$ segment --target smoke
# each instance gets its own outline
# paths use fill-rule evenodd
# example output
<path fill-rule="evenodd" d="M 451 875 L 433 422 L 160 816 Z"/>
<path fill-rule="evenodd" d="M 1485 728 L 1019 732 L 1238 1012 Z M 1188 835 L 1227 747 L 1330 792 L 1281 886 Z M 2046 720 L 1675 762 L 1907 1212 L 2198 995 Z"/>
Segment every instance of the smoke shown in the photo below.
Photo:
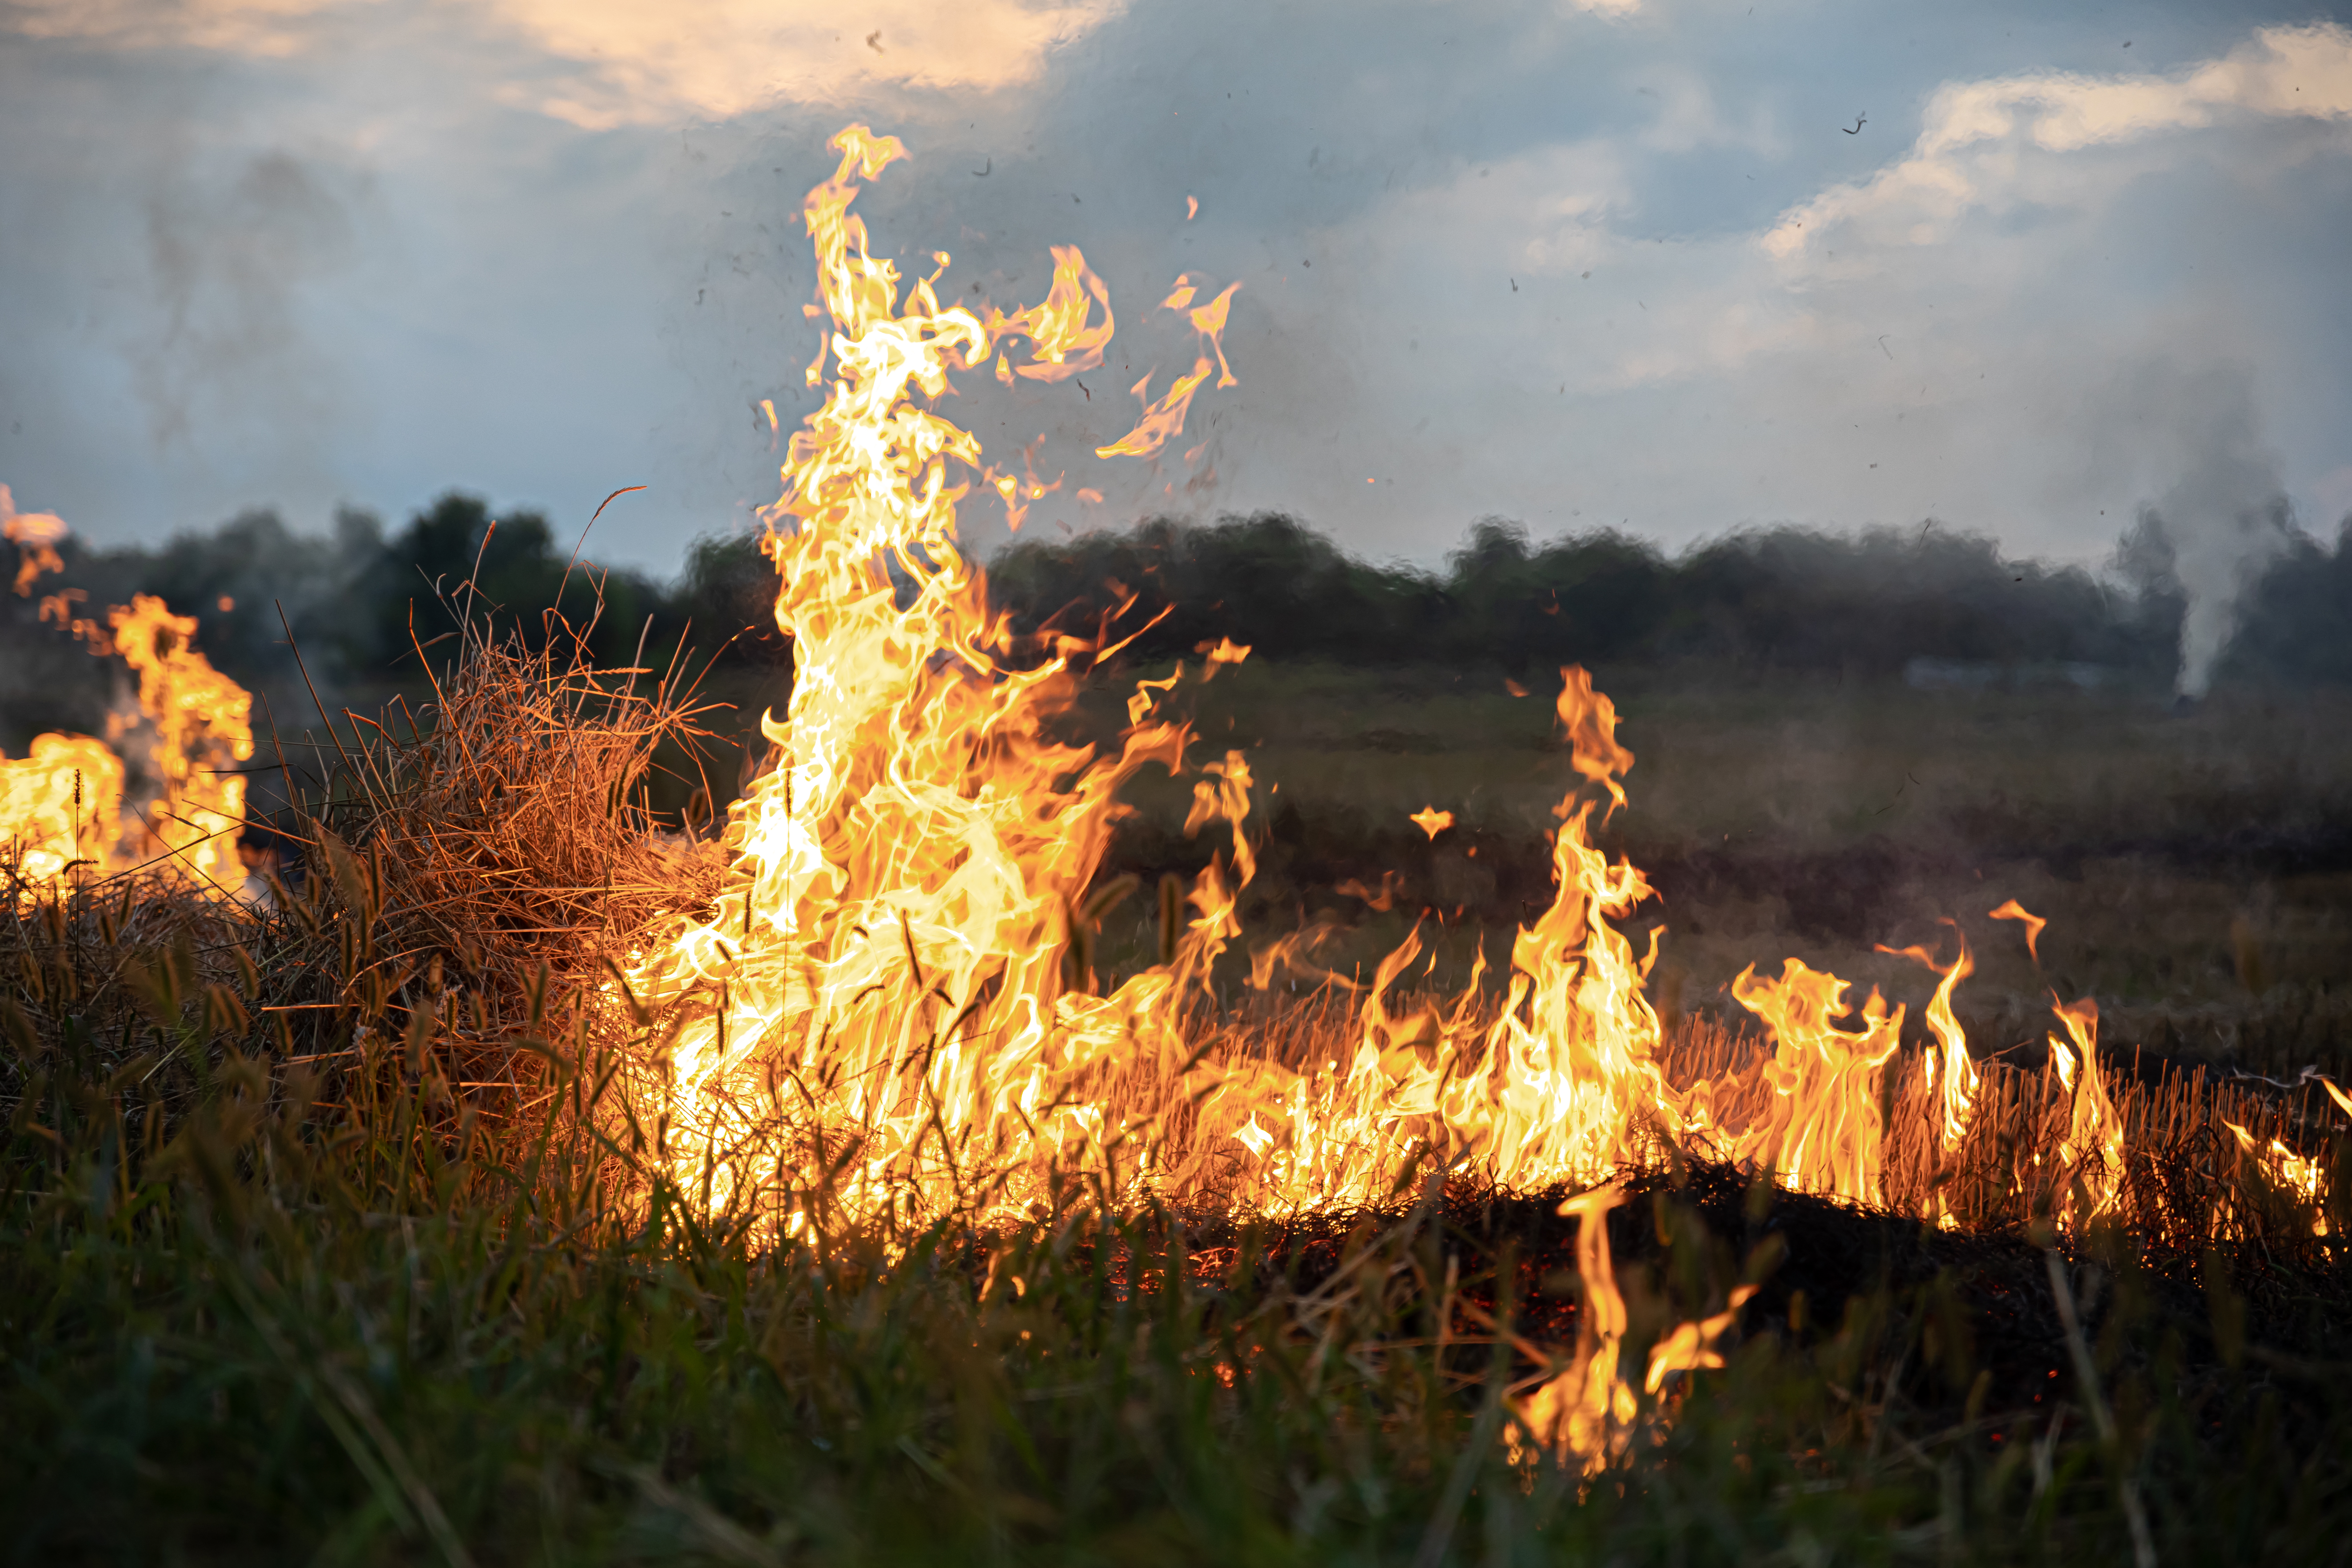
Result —
<path fill-rule="evenodd" d="M 344 205 L 312 168 L 283 151 L 268 151 L 249 158 L 226 187 L 208 190 L 193 179 L 174 179 L 152 194 L 146 207 L 147 250 L 157 312 L 153 328 L 133 349 L 153 437 L 160 447 L 191 437 L 194 411 L 220 412 L 223 403 L 268 418 L 309 423 L 328 387 L 326 369 L 306 352 L 298 305 L 301 285 L 344 264 L 352 252 L 352 226 Z"/>
<path fill-rule="evenodd" d="M 2151 370 L 2137 389 L 2141 436 L 2157 436 L 2176 457 L 2178 477 L 2156 501 L 2140 507 L 2136 525 L 2120 542 L 2115 564 L 2145 592 L 2176 598 L 2182 604 L 2178 695 L 2201 700 L 2238 625 L 2242 597 L 2286 548 L 2297 531 L 2274 453 L 2263 437 L 2250 378 L 2241 367 L 2215 366 L 2184 376 Z"/>

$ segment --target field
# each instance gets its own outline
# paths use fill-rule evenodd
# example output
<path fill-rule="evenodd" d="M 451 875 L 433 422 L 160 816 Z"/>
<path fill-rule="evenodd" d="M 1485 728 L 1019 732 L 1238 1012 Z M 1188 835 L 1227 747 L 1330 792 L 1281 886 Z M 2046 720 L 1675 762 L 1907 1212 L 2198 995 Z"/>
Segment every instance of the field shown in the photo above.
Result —
<path fill-rule="evenodd" d="M 1296 1562 L 2342 1560 L 2352 1516 L 2346 1255 L 2218 1131 L 2223 1112 L 2289 1133 L 2333 1172 L 2326 1216 L 2345 1234 L 2352 1151 L 2319 1100 L 2233 1075 L 2341 1072 L 2347 702 L 2222 693 L 2189 713 L 2144 690 L 1937 690 L 1695 668 L 1601 672 L 1637 762 L 1602 842 L 1648 869 L 1661 895 L 1630 923 L 1665 926 L 1653 983 L 1676 1070 L 1764 1047 L 1727 984 L 1792 954 L 1921 1008 L 1935 977 L 1875 946 L 1938 945 L 1954 918 L 1979 959 L 1957 1004 L 1979 1060 L 2041 1075 L 2051 992 L 2100 1001 L 2106 1058 L 2146 1144 L 2114 1218 L 2059 1236 L 2010 1177 L 2026 1111 L 1985 1120 L 1958 1229 L 1803 1194 L 1692 1151 L 1654 1146 L 1605 1219 L 1629 1359 L 1734 1300 L 1718 1358 L 1628 1392 L 1597 1457 L 1537 1441 L 1528 1400 L 1589 1356 L 1597 1300 L 1567 1196 L 1404 1170 L 1384 1201 L 1289 1214 L 1061 1186 L 1025 1220 L 822 1223 L 790 1245 L 721 1208 L 634 1121 L 630 1025 L 614 1019 L 604 938 L 713 883 L 709 852 L 658 837 L 608 786 L 656 753 L 642 808 L 678 811 L 697 781 L 742 776 L 727 740 L 766 692 L 731 673 L 695 768 L 656 709 L 585 700 L 541 668 L 483 653 L 427 727 L 284 737 L 299 756 L 349 752 L 279 827 L 304 841 L 259 915 L 123 879 L 11 905 L 0 1286 L 10 1357 L 1 1499 L 22 1561 Z M 1236 750 L 1255 777 L 1244 942 L 1208 977 L 1202 1048 L 1292 1060 L 1349 1048 L 1353 997 L 1294 972 L 1252 992 L 1248 947 L 1304 931 L 1323 970 L 1360 976 L 1423 919 L 1436 957 L 1400 988 L 1451 993 L 1549 901 L 1551 808 L 1572 782 L 1546 695 L 1512 696 L 1498 672 L 1283 666 L 1250 659 L 1190 693 L 1196 762 Z M 1192 874 L 1208 855 L 1181 827 L 1190 784 L 1144 773 L 1102 876 Z M 1089 958 L 1100 989 L 1152 962 L 1163 940 L 1148 890 L 1104 913 Z M 1093 679 L 1063 725 L 1079 739 L 1114 728 L 1133 669 Z M 2049 919 L 2037 969 L 2015 924 L 1985 918 L 2008 898 Z M 1457 820 L 1433 839 L 1408 815 L 1433 805 Z"/>
<path fill-rule="evenodd" d="M 1934 943 L 1958 920 L 1978 965 L 1956 1004 L 1980 1051 L 2040 1047 L 2051 994 L 2098 998 L 2111 1042 L 2151 1055 L 2291 1079 L 2305 1066 L 2352 1074 L 2352 697 L 2330 689 L 2221 690 L 2191 710 L 2147 688 L 1955 690 L 1704 667 L 1596 670 L 1638 763 L 1625 780 L 1630 801 L 1601 837 L 1643 868 L 1661 895 L 1634 924 L 1665 927 L 1653 994 L 1671 1015 L 1738 1021 L 1724 988 L 1748 963 L 1769 972 L 1790 955 L 1918 1006 L 1933 985 L 1926 969 L 1874 950 Z M 1492 963 L 1507 953 L 1508 932 L 1550 900 L 1552 809 L 1573 783 L 1546 688 L 1513 698 L 1501 670 L 1279 665 L 1251 658 L 1198 689 L 1192 715 L 1200 755 L 1241 749 L 1258 784 L 1262 868 L 1245 904 L 1254 938 L 1290 930 L 1319 914 L 1339 921 L 1323 959 L 1342 971 L 1376 963 L 1425 910 L 1446 931 L 1433 984 L 1459 984 L 1482 938 Z M 1150 877 L 1202 864 L 1208 848 L 1181 832 L 1191 786 L 1150 771 L 1129 791 L 1139 809 L 1114 848 L 1115 868 Z M 1114 731 L 1134 668 L 1097 677 L 1072 731 L 1097 742 Z M 1150 913 L 1139 899 L 1107 920 L 1100 951 L 1112 968 L 1149 956 Z M 2049 921 L 2034 963 L 2017 926 L 1983 918 L 2011 898 Z M 714 695 L 751 715 L 775 692 L 740 676 L 715 683 Z M 1431 805 L 1455 814 L 1455 826 L 1433 841 L 1407 818 Z M 1336 890 L 1351 881 L 1375 893 L 1392 876 L 1390 911 Z M 741 753 L 720 747 L 707 773 L 731 781 Z M 713 727 L 738 735 L 736 713 L 721 713 Z"/>

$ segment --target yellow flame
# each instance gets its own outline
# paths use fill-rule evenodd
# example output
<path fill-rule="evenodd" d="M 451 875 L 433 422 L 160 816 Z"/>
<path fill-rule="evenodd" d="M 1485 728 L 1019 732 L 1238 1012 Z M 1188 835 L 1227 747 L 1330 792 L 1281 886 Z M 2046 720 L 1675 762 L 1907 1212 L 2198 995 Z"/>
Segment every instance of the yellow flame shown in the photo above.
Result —
<path fill-rule="evenodd" d="M 236 839 L 244 824 L 245 780 L 236 766 L 253 755 L 248 694 L 193 648 L 196 618 L 173 615 L 163 600 L 144 595 L 109 612 L 104 625 L 72 613 L 83 594 L 72 588 L 43 599 L 40 616 L 86 641 L 96 654 L 121 657 L 138 676 L 138 715 L 115 715 L 106 739 L 52 733 L 37 736 L 24 759 L 0 758 L 0 852 L 26 883 L 41 883 L 81 868 L 100 876 L 137 869 L 233 894 L 246 881 Z M 5 486 L 0 488 L 0 523 L 27 554 L 17 577 L 20 592 L 41 571 L 58 569 L 54 545 L 65 537 L 65 524 L 48 514 L 16 514 Z M 152 787 L 137 801 L 128 798 L 131 771 L 109 741 L 133 744 Z"/>
<path fill-rule="evenodd" d="M 1756 978 L 1752 965 L 1731 984 L 1733 998 L 1762 1019 L 1777 1049 L 1761 1071 L 1772 1092 L 1764 1112 L 1732 1141 L 1736 1155 L 1771 1167 L 1784 1184 L 1801 1190 L 1818 1190 L 1864 1204 L 1882 1202 L 1884 1130 L 1877 1089 L 1878 1075 L 1899 1047 L 1904 1009 L 1891 1011 L 1874 988 L 1863 1006 L 1859 1029 L 1843 1029 L 1835 1022 L 1852 1015 L 1844 1000 L 1848 984 L 1790 957 L 1778 980 Z"/>
<path fill-rule="evenodd" d="M 2053 1001 L 2053 1010 L 2065 1030 L 2067 1041 L 2047 1036 L 2052 1065 L 2070 1094 L 2069 1127 L 2058 1152 L 2067 1181 L 2060 1213 L 2070 1227 L 2078 1229 L 2114 1206 L 2122 1184 L 2125 1145 L 2123 1122 L 2106 1090 L 2097 1052 L 2098 1013 L 2095 1000 L 2085 997 L 2071 1005 Z"/>
<path fill-rule="evenodd" d="M 2324 1206 L 2327 1176 L 2321 1162 L 2300 1154 L 2274 1137 L 2262 1146 L 2249 1130 L 2224 1118 L 2222 1123 L 2231 1132 L 2244 1154 L 2257 1162 L 2273 1185 L 2313 1208 L 2312 1235 L 2324 1237 L 2331 1233 Z"/>

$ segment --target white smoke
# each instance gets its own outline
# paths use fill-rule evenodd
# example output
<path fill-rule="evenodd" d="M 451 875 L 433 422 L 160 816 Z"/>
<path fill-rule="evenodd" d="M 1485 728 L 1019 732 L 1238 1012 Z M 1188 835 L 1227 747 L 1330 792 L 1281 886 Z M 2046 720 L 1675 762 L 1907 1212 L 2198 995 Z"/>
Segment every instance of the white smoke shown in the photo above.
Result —
<path fill-rule="evenodd" d="M 2238 624 L 2241 600 L 2287 546 L 2296 531 L 2275 454 L 2262 437 L 2249 379 L 2240 371 L 2218 367 L 2176 381 L 2156 403 L 2169 405 L 2162 421 L 2176 447 L 2179 476 L 2156 502 L 2141 507 L 2137 528 L 2124 541 L 2116 563 L 2147 591 L 2179 595 L 2184 605 L 2176 693 L 2190 700 L 2203 698 Z"/>

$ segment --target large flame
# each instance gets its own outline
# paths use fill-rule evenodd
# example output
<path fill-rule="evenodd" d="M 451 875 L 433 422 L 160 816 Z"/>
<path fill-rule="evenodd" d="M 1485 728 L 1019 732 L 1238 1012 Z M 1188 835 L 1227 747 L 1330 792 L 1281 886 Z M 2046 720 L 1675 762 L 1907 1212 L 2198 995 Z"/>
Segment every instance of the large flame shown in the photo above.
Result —
<path fill-rule="evenodd" d="M 1479 964 L 1452 998 L 1412 990 L 1425 949 L 1418 928 L 1378 965 L 1338 1049 L 1328 1032 L 1271 1049 L 1236 1047 L 1211 986 L 1214 963 L 1241 935 L 1235 901 L 1253 876 L 1251 769 L 1236 752 L 1198 767 L 1187 833 L 1216 832 L 1222 847 L 1190 888 L 1162 886 L 1160 960 L 1104 993 L 1093 973 L 1091 931 L 1132 881 L 1097 884 L 1122 784 L 1145 764 L 1187 772 L 1187 731 L 1162 713 L 1176 676 L 1136 682 L 1120 742 L 1100 753 L 1055 738 L 1075 686 L 1069 658 L 1110 651 L 1067 637 L 1024 648 L 958 545 L 955 510 L 976 476 L 1015 508 L 1045 488 L 986 465 L 977 438 L 937 411 L 955 373 L 1055 384 L 1103 360 L 1113 327 L 1109 290 L 1074 246 L 1057 247 L 1046 300 L 1012 312 L 943 304 L 931 275 L 906 287 L 848 209 L 861 186 L 905 153 L 898 141 L 853 126 L 833 141 L 841 164 L 805 203 L 829 332 L 811 373 L 825 401 L 792 439 L 766 544 L 781 577 L 774 614 L 795 647 L 796 675 L 784 712 L 762 721 L 777 760 L 730 813 L 731 879 L 710 911 L 653 934 L 620 981 L 646 1026 L 652 1132 L 673 1175 L 712 1205 L 797 1235 L 822 1214 L 905 1218 L 1028 1212 L 1076 1190 L 1110 1203 L 1150 1190 L 1290 1208 L 1383 1199 L 1413 1170 L 1464 1172 L 1506 1185 L 1601 1188 L 1619 1169 L 1670 1143 L 1769 1169 L 1782 1184 L 1865 1204 L 1890 1203 L 1897 1104 L 1926 1135 L 1906 1144 L 1925 1218 L 1959 1224 L 1956 1182 L 1981 1112 L 1981 1080 L 1952 1003 L 1972 959 L 1904 949 L 1938 976 L 1924 1018 L 1933 1044 L 1895 1082 L 1905 1012 L 1873 992 L 1855 1014 L 1844 982 L 1790 959 L 1776 979 L 1745 972 L 1730 990 L 1766 1026 L 1770 1049 L 1688 1085 L 1669 1077 L 1662 1022 L 1644 993 L 1658 935 L 1639 951 L 1623 925 L 1653 892 L 1639 868 L 1595 842 L 1636 759 L 1616 738 L 1617 710 L 1580 668 L 1564 668 L 1556 712 L 1577 783 L 1558 805 L 1551 905 L 1517 934 L 1499 988 Z M 2054 1142 L 2063 1222 L 2079 1227 L 2114 1206 L 2124 1165 L 2124 1124 L 2100 1072 L 2093 1007 L 2060 1005 L 2049 1068 L 2065 1106 Z M 1221 369 L 1231 288 L 1200 307 L 1189 276 L 1161 303 L 1189 315 L 1207 349 L 1109 456 L 1155 453 L 1180 432 L 1188 401 Z M 1588 1451 L 1559 1422 L 1617 1408 L 1612 1353 L 1596 1340 L 1579 1384 L 1551 1394 L 1540 1436 Z M 1247 983 L 1265 992 L 1276 969 L 1346 987 L 1307 960 L 1311 932 L 1260 948 Z M 1700 1358 L 1721 1327 L 1696 1326 L 1676 1354 Z M 1203 677 L 1248 651 L 1204 644 Z M 1434 804 L 1412 818 L 1434 837 L 1454 819 Z M 2039 936 L 2042 922 L 2011 904 L 1993 912 Z"/>
<path fill-rule="evenodd" d="M 1232 883 L 1213 864 L 1191 896 L 1198 915 L 1167 963 L 1100 997 L 1076 961 L 1120 783 L 1148 763 L 1181 766 L 1185 731 L 1153 716 L 1165 688 L 1139 687 L 1120 753 L 1107 758 L 1053 739 L 1046 728 L 1073 689 L 1064 656 L 1016 664 L 1012 633 L 957 544 L 956 506 L 967 489 L 950 470 L 987 474 L 976 438 L 927 405 L 949 391 L 948 374 L 985 365 L 1051 384 L 1098 362 L 1112 324 L 1107 289 L 1075 247 L 1061 247 L 1046 302 L 1009 315 L 942 306 L 929 278 L 904 292 L 892 262 L 870 255 L 864 222 L 847 211 L 860 186 L 905 153 L 900 142 L 855 125 L 834 138 L 841 165 L 805 202 L 835 371 L 824 405 L 793 437 L 766 546 L 782 579 L 774 615 L 794 646 L 795 677 L 784 716 L 762 721 L 779 760 L 733 810 L 726 837 L 735 870 L 713 913 L 654 945 L 626 978 L 635 998 L 665 1013 L 662 1133 L 681 1172 L 702 1168 L 715 1203 L 737 1197 L 738 1153 L 785 1131 L 805 1158 L 774 1190 L 788 1232 L 817 1204 L 866 1213 L 1034 1202 L 1054 1171 L 1114 1177 L 1134 1130 L 1113 1081 L 1123 1068 L 1177 1067 L 1176 1000 L 1232 935 Z M 1192 825 L 1233 821 L 1235 876 L 1247 880 L 1247 767 L 1234 755 L 1202 783 Z M 1005 344 L 1027 338 L 1027 363 L 1014 366 Z"/>

